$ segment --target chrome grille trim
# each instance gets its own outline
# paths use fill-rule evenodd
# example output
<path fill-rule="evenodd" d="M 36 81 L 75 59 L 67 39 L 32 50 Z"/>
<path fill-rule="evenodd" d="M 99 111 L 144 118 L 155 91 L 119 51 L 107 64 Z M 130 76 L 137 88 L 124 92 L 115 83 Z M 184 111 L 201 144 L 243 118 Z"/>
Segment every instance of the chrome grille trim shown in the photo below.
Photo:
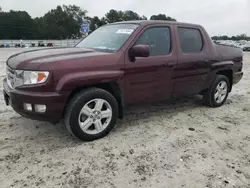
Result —
<path fill-rule="evenodd" d="M 10 88 L 13 88 L 14 84 L 14 82 L 15 70 L 7 66 L 6 67 L 6 71 L 7 83 Z"/>

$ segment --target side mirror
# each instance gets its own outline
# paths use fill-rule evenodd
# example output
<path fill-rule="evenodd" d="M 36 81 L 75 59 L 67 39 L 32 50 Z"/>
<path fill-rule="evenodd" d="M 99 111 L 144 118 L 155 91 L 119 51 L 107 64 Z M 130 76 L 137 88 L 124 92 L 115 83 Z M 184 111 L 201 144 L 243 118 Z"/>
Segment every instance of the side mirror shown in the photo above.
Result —
<path fill-rule="evenodd" d="M 130 57 L 133 59 L 137 57 L 149 57 L 150 53 L 150 50 L 148 45 L 136 45 L 132 47 L 129 52 Z"/>

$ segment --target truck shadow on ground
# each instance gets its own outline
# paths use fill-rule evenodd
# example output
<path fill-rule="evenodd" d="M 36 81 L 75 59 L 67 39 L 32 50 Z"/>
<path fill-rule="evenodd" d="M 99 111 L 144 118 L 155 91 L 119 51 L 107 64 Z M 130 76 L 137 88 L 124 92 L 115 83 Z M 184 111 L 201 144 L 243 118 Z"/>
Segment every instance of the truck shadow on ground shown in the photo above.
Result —
<path fill-rule="evenodd" d="M 147 117 L 151 115 L 155 115 L 158 116 L 167 113 L 174 113 L 176 112 L 191 109 L 189 108 L 202 107 L 203 106 L 203 102 L 201 96 L 196 95 L 198 96 L 194 96 L 177 99 L 172 99 L 160 102 L 144 105 L 136 106 L 132 106 L 127 109 L 126 108 L 124 120 L 137 120 L 137 117 L 143 119 L 143 115 Z"/>
<path fill-rule="evenodd" d="M 194 108 L 209 108 L 205 106 L 204 107 L 203 102 L 201 96 L 190 96 L 192 97 L 188 97 L 179 99 L 174 99 L 161 102 L 144 105 L 133 106 L 126 109 L 125 112 L 124 119 L 120 120 L 118 120 L 117 124 L 113 131 L 109 134 L 107 138 L 114 136 L 114 134 L 121 134 L 122 132 L 126 132 L 129 127 L 134 124 L 135 126 L 138 120 L 143 120 L 150 117 L 157 118 L 161 116 L 168 115 L 173 116 L 179 112 L 182 112 L 187 111 Z M 59 129 L 61 134 L 68 136 L 69 134 L 64 125 L 63 122 L 61 122 L 55 125 L 56 129 Z M 74 142 L 78 142 L 78 138 L 77 140 L 75 137 Z M 82 143 L 80 140 L 80 144 Z"/>
<path fill-rule="evenodd" d="M 106 137 L 100 140 L 109 140 L 113 138 L 115 139 L 117 135 L 122 136 L 123 133 L 128 132 L 130 127 L 138 125 L 138 121 L 145 120 L 151 121 L 150 117 L 151 118 L 156 119 L 162 117 L 172 117 L 181 112 L 187 112 L 195 108 L 200 108 L 205 113 L 206 109 L 210 107 L 203 106 L 202 97 L 198 95 L 179 99 L 174 99 L 157 103 L 136 106 L 128 108 L 125 112 L 125 116 L 123 120 L 118 120 L 117 124 L 113 131 Z M 63 121 L 58 123 L 55 125 L 45 122 L 41 122 L 29 120 L 20 116 L 15 116 L 10 119 L 9 124 L 15 124 L 15 122 L 19 122 L 16 128 L 11 127 L 17 134 L 21 129 L 26 131 L 20 135 L 21 138 L 25 134 L 27 138 L 26 141 L 32 140 L 33 144 L 45 143 L 49 144 L 60 143 L 59 147 L 71 147 L 83 144 L 83 142 L 74 137 L 70 135 L 65 126 Z M 228 99 L 227 104 L 233 103 Z"/>

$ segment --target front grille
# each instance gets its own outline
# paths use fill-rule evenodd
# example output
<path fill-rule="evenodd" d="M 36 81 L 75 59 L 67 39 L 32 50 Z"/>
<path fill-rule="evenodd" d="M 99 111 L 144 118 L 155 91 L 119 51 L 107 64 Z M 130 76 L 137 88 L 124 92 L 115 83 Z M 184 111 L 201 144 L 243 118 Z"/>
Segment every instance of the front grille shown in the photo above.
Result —
<path fill-rule="evenodd" d="M 9 86 L 9 87 L 13 88 L 14 84 L 14 77 L 15 73 L 14 69 L 10 68 L 11 67 L 6 66 L 6 72 L 7 82 Z"/>

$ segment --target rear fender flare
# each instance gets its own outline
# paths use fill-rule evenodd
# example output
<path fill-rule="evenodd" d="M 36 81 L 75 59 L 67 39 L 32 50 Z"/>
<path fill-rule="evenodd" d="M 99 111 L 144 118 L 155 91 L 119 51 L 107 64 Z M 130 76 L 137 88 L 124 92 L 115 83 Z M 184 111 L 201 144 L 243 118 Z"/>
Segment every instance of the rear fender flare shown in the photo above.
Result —
<path fill-rule="evenodd" d="M 216 74 L 218 74 L 218 72 L 223 71 L 227 71 L 229 70 L 233 72 L 233 68 L 234 64 L 233 61 L 220 61 L 222 62 L 217 62 L 212 64 L 211 66 L 211 70 L 209 75 L 208 73 L 207 82 L 207 88 L 210 87 L 214 79 L 212 78 L 215 78 Z"/>

